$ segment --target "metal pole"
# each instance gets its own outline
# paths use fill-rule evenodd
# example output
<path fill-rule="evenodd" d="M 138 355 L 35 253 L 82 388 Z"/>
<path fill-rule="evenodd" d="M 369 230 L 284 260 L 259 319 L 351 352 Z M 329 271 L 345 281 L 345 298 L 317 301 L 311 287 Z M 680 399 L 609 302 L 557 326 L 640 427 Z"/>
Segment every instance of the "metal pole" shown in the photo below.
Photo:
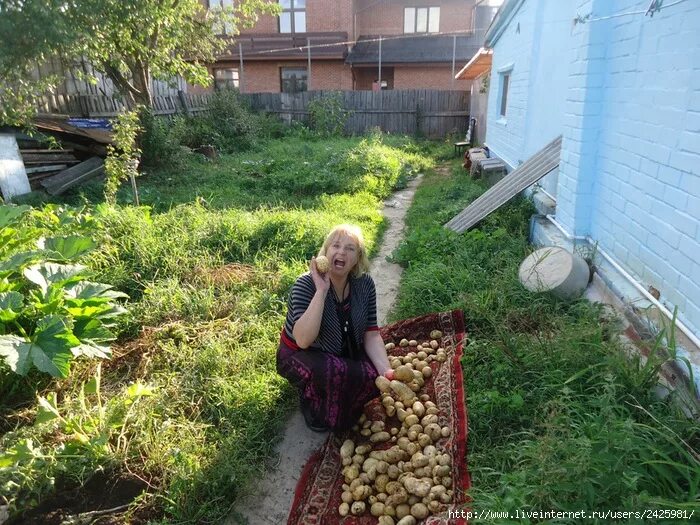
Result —
<path fill-rule="evenodd" d="M 310 91 L 311 89 L 311 42 L 310 38 L 307 38 L 307 90 Z"/>
<path fill-rule="evenodd" d="M 453 35 L 453 45 L 452 64 L 451 85 L 452 88 L 454 88 L 455 74 L 456 48 L 456 41 L 457 35 Z"/>
<path fill-rule="evenodd" d="M 243 90 L 243 59 L 242 44 L 239 40 L 239 64 L 240 62 L 239 69 L 239 90 L 242 94 Z"/>
<path fill-rule="evenodd" d="M 381 91 L 382 83 L 382 38 L 380 35 L 379 39 L 378 54 L 378 81 L 379 91 Z"/>

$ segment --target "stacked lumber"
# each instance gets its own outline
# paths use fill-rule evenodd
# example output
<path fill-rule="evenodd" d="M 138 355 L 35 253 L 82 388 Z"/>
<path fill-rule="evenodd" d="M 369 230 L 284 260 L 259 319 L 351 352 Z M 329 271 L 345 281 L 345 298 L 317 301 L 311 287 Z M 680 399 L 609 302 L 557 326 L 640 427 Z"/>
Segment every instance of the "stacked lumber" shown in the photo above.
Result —
<path fill-rule="evenodd" d="M 37 147 L 30 147 L 26 148 L 20 148 L 20 152 L 31 187 L 34 189 L 38 188 L 41 181 L 81 162 L 76 156 L 73 149 L 52 149 Z"/>

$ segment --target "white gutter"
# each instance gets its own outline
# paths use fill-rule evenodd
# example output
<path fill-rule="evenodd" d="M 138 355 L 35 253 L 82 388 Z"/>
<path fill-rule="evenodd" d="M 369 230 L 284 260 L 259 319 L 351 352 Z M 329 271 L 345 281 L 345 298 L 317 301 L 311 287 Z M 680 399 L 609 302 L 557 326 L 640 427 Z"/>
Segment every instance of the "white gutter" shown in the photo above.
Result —
<path fill-rule="evenodd" d="M 623 268 L 608 254 L 600 247 L 596 245 L 596 252 L 601 254 L 612 266 L 650 302 L 660 310 L 669 320 L 673 321 L 675 315 L 654 297 L 631 275 Z M 562 225 L 556 221 L 553 216 L 549 214 L 545 216 L 568 240 L 579 240 L 586 241 L 590 246 L 595 246 L 595 241 L 589 236 L 575 236 L 566 231 Z M 683 333 L 696 347 L 700 348 L 700 339 L 685 325 L 676 317 L 675 324 Z"/>

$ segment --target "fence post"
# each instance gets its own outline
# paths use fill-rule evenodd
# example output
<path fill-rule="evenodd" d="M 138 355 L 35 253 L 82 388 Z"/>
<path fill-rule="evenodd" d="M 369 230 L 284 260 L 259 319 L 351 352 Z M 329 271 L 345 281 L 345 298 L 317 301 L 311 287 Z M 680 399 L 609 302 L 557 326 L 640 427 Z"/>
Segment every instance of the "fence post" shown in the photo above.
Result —
<path fill-rule="evenodd" d="M 178 90 L 178 97 L 181 104 L 183 108 L 185 113 L 188 117 L 193 115 L 187 103 L 187 100 L 183 91 L 182 89 Z"/>

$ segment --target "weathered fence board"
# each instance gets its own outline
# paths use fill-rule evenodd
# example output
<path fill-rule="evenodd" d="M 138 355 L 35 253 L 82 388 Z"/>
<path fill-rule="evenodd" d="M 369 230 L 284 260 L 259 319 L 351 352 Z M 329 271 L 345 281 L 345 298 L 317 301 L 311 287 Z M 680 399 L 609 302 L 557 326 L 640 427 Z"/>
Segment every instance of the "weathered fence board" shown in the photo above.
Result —
<path fill-rule="evenodd" d="M 295 93 L 255 93 L 241 95 L 254 110 L 275 114 L 288 124 L 294 121 L 308 122 L 309 113 L 308 108 L 310 102 L 335 94 L 340 94 L 343 105 L 349 114 L 345 129 L 348 134 L 361 134 L 377 126 L 387 133 L 416 134 L 428 137 L 442 137 L 451 132 L 465 133 L 468 126 L 470 107 L 469 93 L 461 91 L 424 90 L 371 91 L 347 91 L 343 92 L 319 91 Z M 114 117 L 125 109 L 125 105 L 121 99 L 100 95 L 86 95 L 61 94 L 44 96 L 39 112 L 86 117 Z M 171 117 L 179 113 L 192 115 L 204 112 L 211 95 L 194 95 L 182 93 L 175 95 L 158 95 L 153 98 L 154 115 Z"/>

